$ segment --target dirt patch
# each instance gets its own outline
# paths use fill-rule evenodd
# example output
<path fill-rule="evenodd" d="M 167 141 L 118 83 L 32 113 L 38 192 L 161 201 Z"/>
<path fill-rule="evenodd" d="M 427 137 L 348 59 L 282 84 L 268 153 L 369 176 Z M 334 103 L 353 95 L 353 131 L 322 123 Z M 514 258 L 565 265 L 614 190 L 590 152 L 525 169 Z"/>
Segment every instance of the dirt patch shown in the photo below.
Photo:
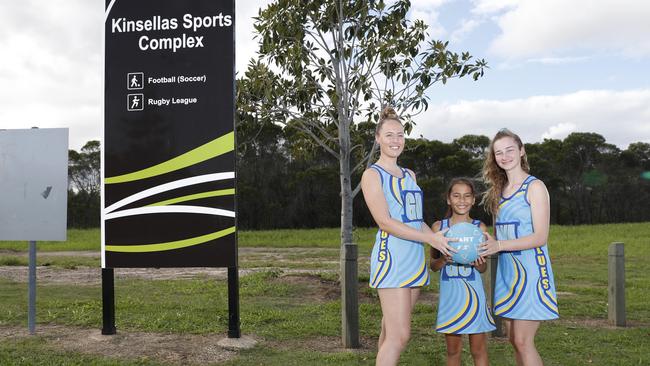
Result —
<path fill-rule="evenodd" d="M 435 292 L 429 291 L 421 291 L 417 302 L 419 304 L 421 303 L 430 305 L 437 304 L 439 296 L 439 294 Z"/>
<path fill-rule="evenodd" d="M 285 350 L 289 351 L 297 349 L 303 349 L 317 352 L 330 353 L 335 353 L 346 352 L 357 353 L 376 352 L 377 348 L 377 338 L 363 337 L 360 338 L 360 348 L 356 349 L 347 349 L 343 347 L 341 337 L 318 337 L 298 340 L 294 339 L 289 342 L 269 341 L 265 343 L 267 347 L 278 350 Z"/>
<path fill-rule="evenodd" d="M 576 294 L 572 292 L 565 292 L 559 291 L 555 294 L 557 294 L 557 296 L 575 296 Z"/>
<path fill-rule="evenodd" d="M 340 293 L 341 290 L 339 281 L 325 279 L 315 274 L 296 273 L 296 274 L 287 273 L 274 279 L 275 282 L 302 285 L 304 289 L 303 297 L 314 302 L 323 302 L 339 300 L 341 298 Z M 359 303 L 379 302 L 377 297 L 372 295 L 368 290 L 368 286 L 366 282 L 359 283 L 358 291 Z"/>
<path fill-rule="evenodd" d="M 569 328 L 573 327 L 588 328 L 596 329 L 598 328 L 615 330 L 616 329 L 623 329 L 613 325 L 606 319 L 596 319 L 592 318 L 563 320 L 561 317 L 558 321 L 565 325 Z M 648 322 L 633 321 L 627 320 L 625 328 L 632 328 L 649 327 L 650 323 Z"/>
<path fill-rule="evenodd" d="M 240 260 L 266 260 L 274 266 L 239 269 L 239 276 L 245 276 L 251 273 L 278 270 L 285 274 L 302 274 L 313 275 L 338 272 L 338 267 L 325 269 L 300 268 L 300 263 L 322 262 L 324 258 L 314 257 L 309 257 L 309 253 L 314 253 L 314 249 L 306 248 L 239 248 Z M 168 280 L 204 277 L 215 279 L 227 279 L 227 272 L 226 268 L 116 268 L 114 271 L 116 280 L 127 279 Z M 44 283 L 86 285 L 97 285 L 101 283 L 101 268 L 80 266 L 74 269 L 69 269 L 46 266 L 38 266 L 37 271 L 37 283 Z M 0 278 L 18 282 L 28 282 L 28 266 L 0 266 Z M 41 252 L 38 256 L 45 257 L 53 256 L 66 257 L 100 257 L 100 253 L 93 251 L 66 251 L 64 252 Z M 0 255 L 27 256 L 27 252 L 2 250 Z M 339 249 L 327 249 L 319 248 L 317 253 L 330 252 L 335 256 Z M 288 258 L 297 255 L 305 255 L 305 257 L 298 260 Z"/>
<path fill-rule="evenodd" d="M 237 352 L 218 347 L 217 342 L 227 336 L 223 334 L 199 335 L 185 335 L 173 334 L 118 331 L 116 335 L 106 336 L 101 334 L 100 330 L 56 325 L 38 325 L 36 335 L 46 340 L 47 345 L 56 349 L 91 355 L 98 355 L 110 358 L 116 358 L 133 360 L 148 359 L 179 365 L 215 363 L 223 362 L 236 356 Z M 5 342 L 14 339 L 29 337 L 27 329 L 15 327 L 0 327 L 0 341 Z"/>
<path fill-rule="evenodd" d="M 227 276 L 227 268 L 115 268 L 114 272 L 116 280 L 127 279 L 166 280 L 191 279 L 201 277 L 226 280 Z M 60 284 L 93 285 L 101 284 L 101 268 L 87 267 L 78 267 L 74 269 L 55 268 L 48 266 L 39 266 L 36 271 L 38 284 Z M 239 276 L 243 277 L 252 273 L 278 270 L 286 274 L 300 274 L 315 275 L 319 273 L 334 273 L 338 270 L 321 270 L 272 267 L 239 269 Z M 28 266 L 0 266 L 0 278 L 24 283 L 28 281 Z"/>

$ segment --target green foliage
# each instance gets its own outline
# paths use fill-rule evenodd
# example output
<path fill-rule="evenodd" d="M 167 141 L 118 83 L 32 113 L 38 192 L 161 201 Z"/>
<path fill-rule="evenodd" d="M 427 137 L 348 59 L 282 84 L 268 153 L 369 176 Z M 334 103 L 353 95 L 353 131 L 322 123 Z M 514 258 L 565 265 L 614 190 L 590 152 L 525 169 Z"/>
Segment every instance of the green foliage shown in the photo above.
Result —
<path fill-rule="evenodd" d="M 100 141 L 92 140 L 86 143 L 82 148 L 80 152 L 73 150 L 69 150 L 68 159 L 69 160 L 68 167 L 69 187 L 68 194 L 68 213 L 67 215 L 69 228 L 79 228 L 98 227 L 100 222 Z"/>
<path fill-rule="evenodd" d="M 410 21 L 405 18 L 410 6 L 410 1 L 398 1 L 387 7 L 383 2 L 369 1 L 323 1 L 277 0 L 261 10 L 254 25 L 259 42 L 259 58 L 251 62 L 243 78 L 238 81 L 246 93 L 247 107 L 277 122 L 291 124 L 334 155 L 338 155 L 355 122 L 377 120 L 379 110 L 387 104 L 395 106 L 405 120 L 407 131 L 412 127 L 411 116 L 427 109 L 428 101 L 425 91 L 437 82 L 446 83 L 448 79 L 469 76 L 476 80 L 481 77 L 487 64 L 484 60 L 473 61 L 469 52 L 455 53 L 448 49 L 448 42 L 427 39 L 427 25 L 420 20 Z"/>
<path fill-rule="evenodd" d="M 623 151 L 606 142 L 602 136 L 591 133 L 573 133 L 563 140 L 548 139 L 539 143 L 525 144 L 532 173 L 545 182 L 551 196 L 551 222 L 559 224 L 592 224 L 597 223 L 650 221 L 650 180 L 641 178 L 650 158 L 650 144 L 634 143 Z M 337 161 L 324 154 L 315 154 L 306 148 L 295 154 L 281 129 L 277 129 L 276 139 L 267 139 L 268 143 L 278 145 L 278 151 L 267 163 L 264 156 L 241 158 L 239 183 L 240 191 L 240 226 L 245 229 L 298 228 L 309 227 L 332 227 L 340 225 L 340 211 L 337 170 L 339 166 Z M 480 177 L 484 151 L 490 141 L 486 136 L 464 135 L 449 143 L 421 138 L 407 140 L 405 150 L 399 160 L 400 165 L 410 168 L 417 174 L 418 185 L 424 190 L 425 222 L 430 223 L 442 217 L 446 210 L 444 196 L 448 183 L 452 178 L 461 176 L 473 178 L 480 192 L 483 188 Z M 354 200 L 354 225 L 364 227 L 375 226 L 361 195 Z M 472 213 L 474 217 L 489 223 L 493 220 L 477 205 Z M 365 134 L 374 134 L 374 130 L 366 128 Z M 266 168 L 274 165 L 273 171 Z M 352 176 L 358 180 L 359 174 Z"/>

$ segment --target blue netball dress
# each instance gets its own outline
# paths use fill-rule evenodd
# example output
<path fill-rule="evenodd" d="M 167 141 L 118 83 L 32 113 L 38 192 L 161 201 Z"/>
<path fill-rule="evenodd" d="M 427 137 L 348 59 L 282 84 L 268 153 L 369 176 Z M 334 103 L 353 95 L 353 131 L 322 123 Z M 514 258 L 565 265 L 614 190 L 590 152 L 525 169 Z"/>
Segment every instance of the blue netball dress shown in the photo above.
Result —
<path fill-rule="evenodd" d="M 417 242 L 398 238 L 380 229 L 376 236 L 376 240 L 372 251 L 370 265 L 370 288 L 395 288 L 420 287 L 429 284 L 430 279 L 426 262 L 424 244 Z M 380 174 L 383 191 L 391 218 L 399 221 L 419 231 L 423 223 L 422 208 L 423 196 L 421 190 L 405 168 L 401 168 L 403 177 L 399 178 L 390 174 L 377 164 L 370 166 Z"/>
<path fill-rule="evenodd" d="M 559 317 L 558 307 L 553 273 L 546 243 L 540 247 L 518 251 L 500 252 L 499 256 L 495 287 L 495 300 L 494 313 L 499 316 L 512 319 L 535 320 L 544 320 L 555 319 Z M 522 183 L 520 188 L 509 197 L 501 199 L 495 224 L 497 240 L 509 240 L 527 236 L 533 233 L 532 215 L 530 205 L 527 199 L 528 186 L 537 178 L 530 176 Z"/>
<path fill-rule="evenodd" d="M 447 263 L 440 271 L 440 286 L 436 332 L 451 334 L 474 334 L 492 331 L 496 329 L 494 320 L 487 302 L 480 273 L 473 266 L 453 263 Z M 449 219 L 443 219 L 441 223 L 440 231 L 449 227 Z M 480 227 L 480 220 L 473 220 L 473 224 Z"/>

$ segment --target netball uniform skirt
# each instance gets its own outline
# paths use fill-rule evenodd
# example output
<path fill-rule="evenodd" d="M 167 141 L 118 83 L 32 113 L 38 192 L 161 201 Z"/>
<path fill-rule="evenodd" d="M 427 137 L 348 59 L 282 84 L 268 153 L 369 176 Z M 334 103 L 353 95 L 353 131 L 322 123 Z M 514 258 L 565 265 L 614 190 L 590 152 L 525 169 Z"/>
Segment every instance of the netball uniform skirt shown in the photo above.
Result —
<path fill-rule="evenodd" d="M 496 329 L 493 317 L 487 302 L 480 274 L 475 268 L 469 265 L 448 264 L 440 270 L 440 291 L 436 331 L 441 333 L 452 334 L 472 334 L 488 332 Z"/>
<path fill-rule="evenodd" d="M 495 295 L 494 314 L 506 318 L 528 320 L 547 320 L 559 318 L 559 313 L 553 272 L 549 255 L 547 243 L 539 247 L 519 251 L 503 252 L 499 253 L 498 264 L 495 287 Z M 527 191 L 529 186 L 536 178 L 530 175 L 518 190 L 509 197 L 503 197 L 500 203 L 495 224 L 497 239 L 502 240 L 516 239 L 534 234 L 530 204 L 527 199 Z"/>
<path fill-rule="evenodd" d="M 426 262 L 424 245 L 420 243 L 401 239 L 390 235 L 386 231 L 379 230 L 371 256 L 370 287 L 375 288 L 390 288 L 421 287 L 429 284 L 430 278 Z"/>

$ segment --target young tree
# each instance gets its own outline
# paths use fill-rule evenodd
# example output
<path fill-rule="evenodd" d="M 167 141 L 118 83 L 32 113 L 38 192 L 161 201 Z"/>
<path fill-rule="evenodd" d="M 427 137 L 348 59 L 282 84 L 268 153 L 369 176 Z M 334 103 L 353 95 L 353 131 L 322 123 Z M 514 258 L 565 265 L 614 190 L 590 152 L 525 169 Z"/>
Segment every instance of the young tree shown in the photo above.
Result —
<path fill-rule="evenodd" d="M 357 131 L 357 122 L 376 120 L 381 109 L 390 104 L 400 113 L 408 133 L 412 127 L 412 117 L 428 108 L 428 98 L 425 91 L 436 83 L 445 83 L 452 78 L 470 76 L 475 80 L 482 76 L 486 65 L 484 60 L 473 61 L 469 53 L 455 53 L 449 50 L 447 42 L 427 40 L 427 25 L 419 20 L 409 21 L 407 17 L 411 1 L 403 0 L 395 1 L 388 7 L 384 1 L 304 0 L 277 0 L 260 12 L 254 25 L 259 41 L 258 61 L 251 61 L 244 77 L 251 87 L 247 90 L 259 96 L 248 100 L 259 102 L 254 109 L 280 123 L 290 124 L 338 160 L 341 203 L 341 264 L 343 343 L 345 347 L 358 348 L 358 320 L 356 256 L 357 250 L 353 240 L 352 209 L 354 196 L 360 191 L 360 186 L 352 187 L 351 179 L 353 172 L 363 170 L 370 162 L 376 148 L 374 144 L 352 144 L 352 137 Z M 267 72 L 258 72 L 264 66 Z"/>
<path fill-rule="evenodd" d="M 89 195 L 98 195 L 100 188 L 100 143 L 96 140 L 91 140 L 84 145 L 79 152 L 73 150 L 69 150 L 69 160 L 68 171 L 70 188 L 75 191 L 79 192 L 83 192 Z"/>
<path fill-rule="evenodd" d="M 69 180 L 68 209 L 68 227 L 97 227 L 100 223 L 100 143 L 96 140 L 91 140 L 86 143 L 79 152 L 73 150 L 69 150 L 68 159 L 68 176 Z"/>

